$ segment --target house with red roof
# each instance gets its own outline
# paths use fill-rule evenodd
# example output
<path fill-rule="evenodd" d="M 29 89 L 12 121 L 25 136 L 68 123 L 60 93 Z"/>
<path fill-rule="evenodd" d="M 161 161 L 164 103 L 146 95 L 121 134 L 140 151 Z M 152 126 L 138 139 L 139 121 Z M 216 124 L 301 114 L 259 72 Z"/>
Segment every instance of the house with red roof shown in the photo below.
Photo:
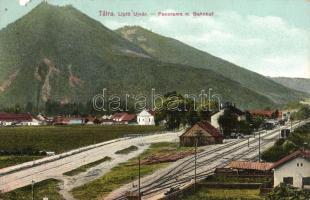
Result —
<path fill-rule="evenodd" d="M 197 142 L 197 146 L 203 146 L 213 144 L 219 144 L 223 143 L 223 136 L 218 129 L 213 126 L 208 122 L 207 121 L 203 121 L 203 122 L 196 123 L 195 125 L 190 128 L 180 136 L 180 142 L 181 146 L 190 146 L 192 147 L 196 145 Z"/>
<path fill-rule="evenodd" d="M 84 118 L 77 116 L 72 116 L 74 117 L 68 116 L 56 116 L 58 117 L 54 117 L 52 124 L 55 125 L 80 125 L 84 124 L 85 121 Z"/>
<path fill-rule="evenodd" d="M 124 112 L 120 112 L 122 113 L 116 113 L 110 118 L 117 124 L 125 124 L 136 123 L 136 116 L 135 114 L 131 114 Z"/>
<path fill-rule="evenodd" d="M 249 111 L 252 116 L 257 116 L 269 118 L 275 117 L 276 118 L 281 118 L 282 116 L 282 112 L 280 111 L 277 112 L 272 110 L 251 110 Z"/>
<path fill-rule="evenodd" d="M 229 165 L 229 168 L 234 169 L 240 170 L 255 171 L 271 171 L 273 163 L 258 162 L 244 161 L 231 161 Z"/>
<path fill-rule="evenodd" d="M 29 114 L 24 114 L 6 113 L 0 113 L 0 125 L 5 126 L 17 125 L 32 126 L 39 125 L 39 120 L 36 119 Z"/>
<path fill-rule="evenodd" d="M 310 189 L 310 150 L 298 150 L 287 156 L 286 156 L 274 163 L 246 162 L 248 161 L 233 161 L 229 164 L 229 168 L 234 169 L 240 170 L 255 171 L 273 171 L 274 188 L 282 183 L 285 183 L 297 188 L 301 188 Z"/>
<path fill-rule="evenodd" d="M 283 182 L 284 183 L 289 184 L 295 187 L 299 188 L 303 188 L 310 189 L 310 150 L 298 150 L 274 163 L 272 167 L 274 171 L 274 186 L 276 186 Z"/>

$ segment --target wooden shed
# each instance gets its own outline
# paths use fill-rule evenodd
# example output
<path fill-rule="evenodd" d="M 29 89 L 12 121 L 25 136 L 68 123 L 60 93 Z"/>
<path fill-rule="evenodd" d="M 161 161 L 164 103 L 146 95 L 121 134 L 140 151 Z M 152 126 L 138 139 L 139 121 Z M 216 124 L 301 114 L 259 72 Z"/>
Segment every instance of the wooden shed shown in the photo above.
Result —
<path fill-rule="evenodd" d="M 180 136 L 180 144 L 181 146 L 185 146 L 194 147 L 196 144 L 196 139 L 197 141 L 197 146 L 203 146 L 213 144 L 219 144 L 223 143 L 223 135 L 214 127 L 208 122 L 206 121 L 205 121 L 197 123 Z"/>

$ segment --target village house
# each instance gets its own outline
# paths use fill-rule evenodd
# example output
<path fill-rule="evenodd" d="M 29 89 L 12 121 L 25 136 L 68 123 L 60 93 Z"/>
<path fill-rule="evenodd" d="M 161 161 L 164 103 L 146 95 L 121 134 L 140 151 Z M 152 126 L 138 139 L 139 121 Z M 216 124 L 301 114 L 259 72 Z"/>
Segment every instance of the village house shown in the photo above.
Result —
<path fill-rule="evenodd" d="M 277 111 L 267 110 L 251 110 L 249 111 L 251 115 L 257 117 L 257 116 L 269 118 L 273 118 L 273 117 L 277 119 L 283 118 L 282 117 L 282 113 L 281 111 L 275 112 Z"/>
<path fill-rule="evenodd" d="M 302 188 L 310 189 L 310 150 L 304 150 L 306 151 L 299 150 L 285 157 L 274 163 L 272 167 L 274 170 L 274 186 L 278 185 L 282 182 L 289 184 L 290 184 L 295 187 Z"/>
<path fill-rule="evenodd" d="M 101 121 L 101 125 L 113 125 L 114 123 L 115 122 L 111 119 L 102 119 Z"/>
<path fill-rule="evenodd" d="M 197 141 L 197 146 L 203 146 L 213 144 L 219 144 L 223 143 L 223 136 L 219 131 L 219 130 L 212 126 L 209 122 L 205 121 L 196 124 L 190 128 L 184 133 L 180 136 L 180 142 L 181 146 L 195 146 Z"/>
<path fill-rule="evenodd" d="M 37 120 L 38 120 L 40 125 L 47 125 L 49 122 L 48 118 L 40 113 L 34 118 Z"/>
<path fill-rule="evenodd" d="M 246 171 L 250 173 L 255 172 L 263 172 L 267 173 L 273 170 L 273 186 L 275 187 L 283 183 L 289 184 L 297 188 L 301 188 L 310 189 L 310 150 L 298 150 L 274 163 L 263 163 L 255 162 L 237 161 L 233 161 L 229 164 L 229 168 L 239 170 Z"/>
<path fill-rule="evenodd" d="M 19 125 L 28 126 L 36 126 L 40 125 L 39 120 L 36 119 L 29 114 L 20 114 L 4 113 L 0 113 L 0 125 L 3 126 Z"/>
<path fill-rule="evenodd" d="M 244 111 L 243 113 L 243 111 L 239 109 L 235 106 L 235 105 L 230 108 L 230 109 L 237 117 L 238 121 L 242 121 L 246 120 L 246 116 Z"/>
<path fill-rule="evenodd" d="M 211 125 L 215 127 L 216 129 L 220 130 L 220 126 L 219 121 L 218 123 L 220 117 L 224 115 L 224 110 L 220 110 L 220 111 L 216 113 L 211 116 Z"/>
<path fill-rule="evenodd" d="M 58 116 L 53 119 L 53 125 L 80 125 L 84 124 L 84 119 L 80 117 L 70 117 Z"/>
<path fill-rule="evenodd" d="M 227 110 L 229 110 L 237 116 L 237 120 L 239 121 L 243 121 L 246 120 L 246 113 L 241 110 L 238 108 L 237 108 L 236 104 L 234 104 L 230 102 L 226 102 L 223 106 L 224 113 Z"/>
<path fill-rule="evenodd" d="M 140 112 L 137 116 L 137 123 L 140 125 L 155 125 L 154 112 L 152 111 L 146 110 L 144 110 Z"/>
<path fill-rule="evenodd" d="M 110 118 L 115 122 L 113 123 L 120 124 L 131 124 L 136 123 L 136 115 L 134 114 L 129 114 L 125 112 L 120 112 L 122 113 L 116 113 Z"/>

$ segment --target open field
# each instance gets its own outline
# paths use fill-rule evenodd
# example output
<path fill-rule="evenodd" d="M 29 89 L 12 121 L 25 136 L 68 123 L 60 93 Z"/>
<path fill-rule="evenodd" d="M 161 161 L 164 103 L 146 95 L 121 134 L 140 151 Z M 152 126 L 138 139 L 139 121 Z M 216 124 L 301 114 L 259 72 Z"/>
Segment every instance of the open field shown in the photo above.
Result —
<path fill-rule="evenodd" d="M 48 199 L 55 200 L 64 200 L 62 196 L 58 193 L 59 189 L 58 186 L 58 182 L 57 180 L 49 179 L 35 184 L 34 191 L 34 199 L 43 199 L 43 197 L 48 197 Z M 27 186 L 4 194 L 0 194 L 0 198 L 4 200 L 30 200 L 32 197 L 32 188 L 31 186 Z"/>
<path fill-rule="evenodd" d="M 86 200 L 93 199 L 102 198 L 108 195 L 109 193 L 123 185 L 124 185 L 138 178 L 138 158 L 134 158 L 126 162 L 121 164 L 114 168 L 109 172 L 100 178 L 94 181 L 84 185 L 80 187 L 74 188 L 72 192 L 75 198 L 82 200 Z M 178 144 L 174 143 L 155 143 L 150 146 L 150 148 L 145 151 L 141 154 L 141 159 L 147 158 L 148 156 L 155 155 L 163 155 L 169 153 L 187 151 L 193 148 L 178 147 Z M 141 176 L 148 175 L 161 168 L 167 166 L 167 163 L 156 164 L 146 165 L 141 165 Z"/>
<path fill-rule="evenodd" d="M 60 153 L 81 147 L 121 137 L 128 134 L 141 134 L 154 132 L 163 130 L 163 127 L 151 126 L 134 126 L 126 125 L 104 126 L 89 125 L 91 126 L 51 126 L 29 127 L 0 127 L 0 150 L 12 151 L 15 154 L 19 154 L 23 155 L 42 150 L 49 151 L 55 151 L 56 153 Z"/>
<path fill-rule="evenodd" d="M 0 156 L 0 169 L 3 168 L 14 165 L 30 161 L 42 158 L 42 156 Z"/>

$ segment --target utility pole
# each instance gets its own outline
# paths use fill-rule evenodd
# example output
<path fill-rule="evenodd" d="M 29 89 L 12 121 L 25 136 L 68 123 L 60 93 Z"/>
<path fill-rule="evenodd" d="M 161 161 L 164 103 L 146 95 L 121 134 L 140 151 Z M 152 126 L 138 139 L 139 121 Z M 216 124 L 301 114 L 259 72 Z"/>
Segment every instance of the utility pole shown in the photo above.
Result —
<path fill-rule="evenodd" d="M 261 162 L 261 149 L 260 151 L 261 144 L 260 131 L 259 134 L 259 162 Z"/>
<path fill-rule="evenodd" d="M 36 199 L 35 198 L 34 193 L 34 189 L 35 181 L 33 179 L 31 183 L 32 189 L 32 200 Z"/>
<path fill-rule="evenodd" d="M 194 174 L 195 172 L 194 181 L 194 191 L 196 191 L 196 187 L 197 175 L 197 147 L 198 139 L 196 135 L 196 139 L 195 137 L 196 141 L 195 142 L 195 170 Z"/>
<path fill-rule="evenodd" d="M 141 200 L 141 159 L 139 155 L 139 175 L 138 188 L 138 192 L 139 194 L 138 193 L 139 200 Z"/>

